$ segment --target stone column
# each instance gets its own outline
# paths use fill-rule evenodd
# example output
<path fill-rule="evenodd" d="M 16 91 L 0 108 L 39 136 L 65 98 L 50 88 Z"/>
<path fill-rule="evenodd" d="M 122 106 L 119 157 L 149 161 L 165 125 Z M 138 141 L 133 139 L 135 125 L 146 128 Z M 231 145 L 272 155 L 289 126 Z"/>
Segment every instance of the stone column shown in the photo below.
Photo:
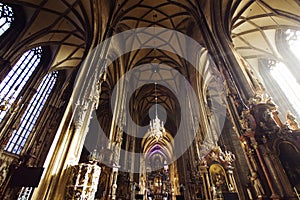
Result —
<path fill-rule="evenodd" d="M 272 179 L 275 184 L 277 189 L 280 196 L 285 197 L 289 199 L 296 199 L 295 196 L 294 192 L 286 174 L 285 173 L 281 163 L 280 162 L 277 155 L 275 155 L 275 153 L 271 151 L 267 145 L 268 141 L 269 142 L 266 138 L 264 141 L 264 145 L 260 145 L 261 152 L 263 152 L 263 157 L 265 161 L 266 165 L 270 172 Z"/>
<path fill-rule="evenodd" d="M 98 51 L 91 51 L 83 63 L 83 65 L 78 73 L 76 82 L 74 86 L 74 90 L 71 97 L 51 147 L 44 165 L 45 170 L 38 188 L 34 192 L 31 200 L 50 199 L 64 199 L 66 184 L 68 177 L 68 173 L 67 169 L 70 167 L 78 164 L 86 135 L 89 128 L 90 120 L 97 104 L 97 98 L 101 82 L 101 78 L 103 75 L 105 67 L 105 60 L 100 58 L 101 49 Z"/>
<path fill-rule="evenodd" d="M 286 197 L 286 198 L 293 199 L 299 199 L 297 198 L 296 198 L 295 191 L 294 191 L 288 178 L 286 173 L 285 172 L 281 162 L 278 157 L 278 156 L 273 153 L 270 155 L 270 159 L 273 163 L 274 167 L 274 169 L 277 173 L 280 180 L 281 185 L 283 190 L 284 190 Z"/>
<path fill-rule="evenodd" d="M 201 165 L 200 168 L 200 174 L 203 182 L 203 186 L 205 197 L 205 199 L 211 199 L 211 194 L 209 190 L 209 187 L 210 183 L 206 181 L 210 181 L 209 180 L 208 174 L 207 167 L 206 165 Z"/>
<path fill-rule="evenodd" d="M 257 166 L 257 164 L 253 156 L 254 153 L 247 140 L 243 135 L 241 138 L 241 140 L 243 143 L 244 154 L 246 158 L 246 161 L 248 165 L 250 172 L 249 179 L 255 191 L 257 199 L 262 199 L 265 195 L 265 191 L 263 187 L 262 188 L 261 180 L 257 177 L 257 173 L 256 173 L 258 169 Z M 250 199 L 252 199 L 253 194 L 249 188 L 247 188 L 247 192 L 249 196 Z M 256 186 L 254 188 L 254 181 L 255 181 Z"/>
<path fill-rule="evenodd" d="M 271 196 L 270 198 L 275 200 L 279 199 L 279 196 L 276 191 L 275 186 L 274 186 L 270 175 L 268 170 L 266 166 L 262 155 L 258 148 L 258 144 L 255 139 L 253 135 L 252 137 L 250 137 L 252 147 L 253 147 L 256 153 L 261 166 L 264 174 L 266 178 L 268 184 L 271 191 Z M 255 174 L 251 176 L 253 180 L 253 185 L 258 195 L 261 194 L 260 186 L 257 184 L 261 181 L 258 182 L 259 179 L 255 176 L 257 174 Z"/>
<path fill-rule="evenodd" d="M 114 146 L 113 164 L 112 177 L 111 194 L 110 193 L 111 199 L 116 199 L 117 183 L 118 172 L 119 166 L 120 153 L 121 149 L 122 140 L 123 132 L 123 128 L 121 127 L 119 127 L 116 136 L 115 141 L 113 146 Z"/>
<path fill-rule="evenodd" d="M 227 173 L 230 185 L 232 186 L 230 187 L 228 187 L 230 192 L 237 192 L 237 187 L 233 174 L 233 168 L 232 166 L 228 166 L 227 171 Z"/>
<path fill-rule="evenodd" d="M 116 198 L 117 184 L 118 171 L 118 167 L 117 166 L 113 166 L 112 173 L 112 182 L 111 189 L 110 198 L 113 200 L 117 199 Z"/>

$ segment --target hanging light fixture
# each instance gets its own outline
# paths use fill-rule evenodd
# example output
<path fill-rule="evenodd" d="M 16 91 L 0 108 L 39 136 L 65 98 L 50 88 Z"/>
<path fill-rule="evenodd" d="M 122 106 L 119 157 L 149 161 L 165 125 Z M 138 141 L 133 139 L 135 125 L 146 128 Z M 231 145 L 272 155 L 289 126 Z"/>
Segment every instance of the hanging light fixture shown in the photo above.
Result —
<path fill-rule="evenodd" d="M 147 132 L 151 132 L 149 134 L 149 138 L 155 138 L 157 142 L 158 141 L 163 138 L 163 137 L 165 134 L 164 122 L 162 121 L 158 118 L 157 107 L 157 94 L 156 90 L 157 88 L 157 84 L 155 81 L 155 118 L 151 120 L 150 121 L 150 130 Z M 153 18 L 154 24 L 153 22 L 154 28 L 154 47 L 156 47 L 155 41 L 156 35 L 156 30 L 155 32 L 156 25 L 156 21 L 157 15 L 154 11 Z M 154 56 L 156 60 L 156 48 L 154 48 Z M 157 72 L 157 68 L 155 66 L 154 71 L 155 74 Z"/>
<path fill-rule="evenodd" d="M 157 102 L 156 85 L 156 81 L 155 83 L 155 118 L 150 121 L 150 131 L 149 129 L 150 134 L 149 137 L 151 138 L 155 138 L 157 142 L 158 141 L 164 136 L 166 132 L 164 126 L 164 122 L 158 118 L 157 109 Z M 155 71 L 156 73 L 156 70 Z"/>

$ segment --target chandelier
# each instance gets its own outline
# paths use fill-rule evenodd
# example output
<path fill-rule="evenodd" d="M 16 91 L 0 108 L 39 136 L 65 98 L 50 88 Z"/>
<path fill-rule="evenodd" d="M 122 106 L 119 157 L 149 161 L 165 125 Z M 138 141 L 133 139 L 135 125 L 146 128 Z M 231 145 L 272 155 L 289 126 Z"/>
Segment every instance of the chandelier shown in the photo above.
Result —
<path fill-rule="evenodd" d="M 149 133 L 150 131 L 149 137 L 151 138 L 155 138 L 157 142 L 161 137 L 162 139 L 166 132 L 164 126 L 164 122 L 158 118 L 157 109 L 157 103 L 156 86 L 156 81 L 155 83 L 155 114 L 155 118 L 150 121 L 150 128 Z"/>

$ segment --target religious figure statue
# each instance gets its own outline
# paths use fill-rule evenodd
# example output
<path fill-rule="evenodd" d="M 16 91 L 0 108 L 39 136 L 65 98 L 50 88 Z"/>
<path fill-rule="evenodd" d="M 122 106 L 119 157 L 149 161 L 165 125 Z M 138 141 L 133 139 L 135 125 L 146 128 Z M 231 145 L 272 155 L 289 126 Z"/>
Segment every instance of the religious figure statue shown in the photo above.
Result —
<path fill-rule="evenodd" d="M 251 113 L 250 114 L 250 110 L 243 110 L 242 113 L 242 117 L 241 115 L 242 119 L 240 121 L 242 128 L 246 130 L 247 131 L 254 131 L 256 128 L 256 124 L 255 119 Z"/>
<path fill-rule="evenodd" d="M 222 152 L 222 156 L 221 160 L 224 160 L 222 161 L 229 163 L 227 164 L 231 164 L 235 159 L 235 155 L 231 152 L 226 150 L 223 154 Z"/>
<path fill-rule="evenodd" d="M 212 198 L 213 200 L 217 199 L 217 190 L 215 186 L 213 185 L 212 184 L 211 190 Z"/>
<path fill-rule="evenodd" d="M 279 130 L 279 126 L 278 126 L 273 118 L 273 115 L 271 110 L 270 109 L 266 109 L 263 113 L 263 119 L 259 124 L 262 129 L 266 131 L 275 132 L 278 130 Z"/>
<path fill-rule="evenodd" d="M 296 119 L 295 115 L 294 115 L 290 112 L 289 111 L 286 115 L 287 123 L 290 127 L 292 130 L 296 130 L 299 129 L 299 125 Z"/>

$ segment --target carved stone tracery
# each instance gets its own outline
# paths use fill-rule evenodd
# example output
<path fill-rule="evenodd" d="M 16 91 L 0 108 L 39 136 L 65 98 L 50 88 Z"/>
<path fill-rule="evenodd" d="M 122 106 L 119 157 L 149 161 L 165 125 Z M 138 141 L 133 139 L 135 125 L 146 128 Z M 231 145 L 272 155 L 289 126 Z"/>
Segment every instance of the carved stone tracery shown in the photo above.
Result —
<path fill-rule="evenodd" d="M 67 184 L 65 199 L 68 200 L 93 200 L 95 196 L 96 190 L 97 192 L 98 183 L 101 171 L 101 168 L 95 163 L 82 163 L 80 164 L 75 166 L 71 166 L 68 170 L 70 176 L 69 177 Z"/>

